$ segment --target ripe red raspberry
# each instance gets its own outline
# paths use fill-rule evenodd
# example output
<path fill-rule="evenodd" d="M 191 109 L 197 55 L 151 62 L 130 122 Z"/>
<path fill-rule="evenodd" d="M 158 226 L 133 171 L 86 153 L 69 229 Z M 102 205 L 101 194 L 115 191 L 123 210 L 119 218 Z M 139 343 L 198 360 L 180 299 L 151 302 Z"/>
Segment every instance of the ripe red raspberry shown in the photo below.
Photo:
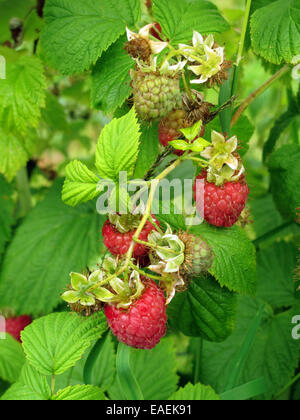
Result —
<path fill-rule="evenodd" d="M 26 316 L 21 316 L 13 318 L 10 318 L 6 319 L 6 324 L 5 326 L 6 332 L 13 336 L 14 338 L 20 342 L 21 342 L 21 336 L 20 338 L 21 333 L 26 327 L 32 323 L 32 319 L 28 316 L 24 315 Z"/>
<path fill-rule="evenodd" d="M 107 318 L 108 323 L 113 333 L 119 341 L 132 347 L 142 349 L 151 349 L 157 345 L 166 332 L 167 315 L 166 314 L 166 299 L 164 293 L 154 281 L 150 280 L 144 281 L 145 289 L 142 295 L 128 310 L 120 309 L 113 305 L 107 304 L 104 307 L 104 312 Z"/>
<path fill-rule="evenodd" d="M 204 179 L 204 219 L 210 224 L 219 227 L 232 227 L 238 220 L 245 207 L 249 193 L 249 189 L 243 176 L 238 182 L 228 182 L 221 186 L 217 186 L 213 183 L 209 183 L 206 178 L 206 172 L 204 172 L 198 176 L 196 180 L 200 179 Z M 197 191 L 197 183 L 195 182 L 194 186 L 195 200 L 197 201 L 197 195 L 201 196 L 201 191 Z M 197 202 L 197 206 L 198 210 L 201 211 L 201 203 Z M 202 187 L 198 186 L 198 190 Z"/>
<path fill-rule="evenodd" d="M 133 230 L 126 233 L 120 233 L 113 224 L 111 224 L 108 219 L 104 224 L 102 232 L 104 243 L 112 255 L 122 255 L 126 254 L 129 248 L 136 230 Z M 149 251 L 149 249 L 143 245 L 136 243 L 133 254 L 133 258 L 138 258 L 147 255 Z M 154 226 L 148 221 L 147 222 L 138 238 L 142 241 L 147 242 L 148 236 L 152 230 L 156 230 Z"/>

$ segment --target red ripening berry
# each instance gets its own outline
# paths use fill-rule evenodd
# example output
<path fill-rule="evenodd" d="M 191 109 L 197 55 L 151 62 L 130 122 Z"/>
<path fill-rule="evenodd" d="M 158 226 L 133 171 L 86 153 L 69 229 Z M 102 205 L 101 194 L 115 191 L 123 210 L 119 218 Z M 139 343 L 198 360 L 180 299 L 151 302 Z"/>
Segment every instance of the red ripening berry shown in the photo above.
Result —
<path fill-rule="evenodd" d="M 207 176 L 206 172 L 202 172 L 197 178 L 196 180 L 204 180 L 204 219 L 210 224 L 219 227 L 232 227 L 238 220 L 245 207 L 249 193 L 249 189 L 243 175 L 238 182 L 228 182 L 221 186 L 217 186 L 214 184 L 207 181 Z M 194 187 L 195 200 L 197 201 L 197 195 L 201 198 L 201 191 L 197 191 L 197 182 L 195 182 Z M 201 211 L 201 203 L 197 202 L 197 207 L 200 213 Z M 200 183 L 198 189 L 202 187 Z"/>
<path fill-rule="evenodd" d="M 160 41 L 163 41 L 160 35 L 162 33 L 162 29 L 160 24 L 159 23 L 155 23 L 153 28 L 151 28 L 150 33 L 151 35 Z"/>
<path fill-rule="evenodd" d="M 108 219 L 104 224 L 102 232 L 104 243 L 112 255 L 118 256 L 126 254 L 131 244 L 133 237 L 137 230 L 133 230 L 126 233 L 120 233 L 113 224 L 111 224 Z M 148 221 L 147 221 L 139 237 L 140 241 L 147 242 L 148 240 L 148 236 L 152 231 L 157 229 Z M 145 246 L 140 244 L 136 244 L 134 250 L 133 254 L 133 258 L 138 258 L 146 255 L 149 253 L 149 249 Z M 153 217 L 158 226 L 159 225 L 158 221 Z"/>
<path fill-rule="evenodd" d="M 157 345 L 166 332 L 167 315 L 166 314 L 166 299 L 163 291 L 154 281 L 146 279 L 144 283 L 145 289 L 141 297 L 136 302 L 132 304 L 128 310 L 120 309 L 111 304 L 104 305 L 104 312 L 107 318 L 108 324 L 112 332 L 117 338 L 121 342 L 129 346 L 140 349 L 152 349 Z"/>
<path fill-rule="evenodd" d="M 6 331 L 4 331 L 8 333 L 11 335 L 17 340 L 21 343 L 21 333 L 26 327 L 32 323 L 32 318 L 26 315 L 25 315 L 23 316 L 22 316 L 11 318 L 6 319 L 6 326 L 5 324 Z"/>

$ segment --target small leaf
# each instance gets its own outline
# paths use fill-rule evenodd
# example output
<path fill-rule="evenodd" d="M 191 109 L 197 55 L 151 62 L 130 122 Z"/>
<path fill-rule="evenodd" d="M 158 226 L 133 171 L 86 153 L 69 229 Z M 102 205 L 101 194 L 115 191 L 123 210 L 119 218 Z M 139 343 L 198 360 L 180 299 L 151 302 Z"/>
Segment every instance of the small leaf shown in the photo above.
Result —
<path fill-rule="evenodd" d="M 180 129 L 180 130 L 185 137 L 185 138 L 191 142 L 199 135 L 201 129 L 203 124 L 201 120 L 199 121 L 191 127 Z"/>
<path fill-rule="evenodd" d="M 174 141 L 170 141 L 169 144 L 170 145 L 176 149 L 185 151 L 190 150 L 190 144 L 183 140 L 172 140 Z"/>
<path fill-rule="evenodd" d="M 22 348 L 21 344 L 17 341 L 10 335 L 6 333 L 6 339 L 0 339 L 0 378 L 8 382 L 16 382 L 20 374 L 21 369 L 25 362 L 25 357 Z"/>
<path fill-rule="evenodd" d="M 107 125 L 102 130 L 98 143 L 96 153 L 96 162 L 95 164 L 100 176 L 105 179 L 113 180 L 119 182 L 119 172 L 127 172 L 129 176 L 133 174 L 134 167 L 138 154 L 140 134 L 140 127 L 137 120 L 135 109 L 133 108 L 129 113 L 119 119 L 114 119 Z"/>

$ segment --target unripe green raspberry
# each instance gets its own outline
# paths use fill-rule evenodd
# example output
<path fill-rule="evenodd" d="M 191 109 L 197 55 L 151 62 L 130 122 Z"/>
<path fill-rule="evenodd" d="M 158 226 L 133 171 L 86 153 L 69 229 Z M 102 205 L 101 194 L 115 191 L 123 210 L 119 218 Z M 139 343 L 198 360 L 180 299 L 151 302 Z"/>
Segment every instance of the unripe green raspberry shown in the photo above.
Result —
<path fill-rule="evenodd" d="M 131 71 L 131 73 L 135 107 L 138 114 L 141 119 L 151 121 L 163 118 L 169 114 L 174 109 L 178 108 L 182 103 L 180 89 L 179 76 L 162 75 L 158 73 L 151 72 L 149 73 L 138 70 Z"/>
<path fill-rule="evenodd" d="M 200 237 L 192 235 L 185 232 L 180 234 L 180 238 L 186 246 L 185 253 L 185 259 L 184 263 L 182 267 L 182 275 L 185 277 L 196 277 L 202 274 L 207 273 L 212 266 L 213 262 L 213 253 L 211 249 L 207 243 Z"/>

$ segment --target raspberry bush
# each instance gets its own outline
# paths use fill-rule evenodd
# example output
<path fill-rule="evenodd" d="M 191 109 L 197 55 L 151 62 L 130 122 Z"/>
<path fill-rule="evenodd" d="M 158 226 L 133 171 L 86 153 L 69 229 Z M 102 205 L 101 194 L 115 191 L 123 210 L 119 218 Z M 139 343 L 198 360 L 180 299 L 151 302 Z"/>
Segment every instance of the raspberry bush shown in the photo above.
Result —
<path fill-rule="evenodd" d="M 36 0 L 20 1 L 0 0 L 0 399 L 5 400 L 105 400 L 105 405 L 116 400 L 300 400 L 300 306 L 299 302 L 300 126 L 300 9 L 299 0 L 213 0 L 113 0 Z"/>

